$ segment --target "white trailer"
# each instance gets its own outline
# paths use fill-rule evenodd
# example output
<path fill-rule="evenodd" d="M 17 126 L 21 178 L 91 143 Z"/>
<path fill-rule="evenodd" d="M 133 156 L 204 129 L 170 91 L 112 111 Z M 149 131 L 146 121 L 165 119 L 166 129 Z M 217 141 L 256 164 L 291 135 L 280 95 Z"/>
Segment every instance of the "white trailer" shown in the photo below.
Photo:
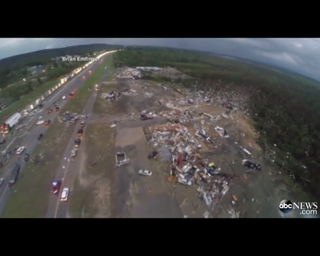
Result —
<path fill-rule="evenodd" d="M 20 113 L 16 113 L 14 114 L 13 114 L 10 118 L 5 121 L 5 124 L 11 128 L 18 123 L 22 116 Z"/>

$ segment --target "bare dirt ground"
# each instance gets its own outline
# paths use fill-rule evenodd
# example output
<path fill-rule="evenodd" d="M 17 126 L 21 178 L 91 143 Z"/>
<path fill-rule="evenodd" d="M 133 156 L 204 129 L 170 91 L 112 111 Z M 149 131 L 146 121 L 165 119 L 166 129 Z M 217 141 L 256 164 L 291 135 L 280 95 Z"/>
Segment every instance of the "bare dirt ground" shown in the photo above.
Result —
<path fill-rule="evenodd" d="M 150 81 L 138 80 L 125 80 L 121 79 L 111 89 L 121 90 L 128 87 L 136 92 L 131 95 L 122 95 L 117 101 L 99 103 L 102 111 L 104 106 L 107 110 L 104 115 L 91 119 L 92 126 L 100 127 L 96 132 L 92 133 L 92 140 L 86 144 L 87 154 L 83 159 L 87 161 L 85 171 L 90 173 L 90 178 L 84 175 L 78 179 L 83 189 L 90 183 L 94 192 L 91 198 L 92 204 L 86 203 L 87 209 L 93 207 L 96 211 L 90 216 L 99 217 L 188 217 L 193 218 L 204 217 L 204 213 L 208 210 L 206 204 L 198 197 L 197 190 L 198 186 L 186 186 L 168 182 L 169 172 L 169 164 L 158 159 L 150 160 L 146 157 L 155 148 L 148 140 L 149 128 L 159 124 L 167 123 L 167 117 L 159 116 L 160 113 L 173 112 L 172 105 L 177 103 L 185 95 L 170 89 L 164 89 L 163 86 Z M 232 180 L 228 191 L 220 201 L 213 217 L 230 217 L 230 209 L 236 211 L 244 217 L 280 217 L 278 207 L 279 202 L 285 198 L 294 198 L 284 181 L 288 177 L 273 168 L 264 160 L 262 149 L 254 142 L 258 135 L 253 130 L 249 119 L 240 112 L 236 112 L 230 117 L 222 117 L 218 120 L 214 121 L 204 117 L 183 124 L 191 133 L 195 133 L 195 127 L 200 121 L 207 129 L 207 133 L 215 142 L 211 144 L 201 141 L 202 150 L 201 155 L 210 161 L 214 161 L 217 167 L 221 167 L 221 172 L 230 175 L 238 175 L 238 178 Z M 193 114 L 205 112 L 213 116 L 221 115 L 227 110 L 223 107 L 215 105 L 190 105 L 185 107 L 185 111 L 192 110 Z M 247 170 L 240 163 L 245 158 L 250 158 L 262 165 L 262 173 L 245 175 Z M 114 167 L 114 152 L 124 150 L 130 159 L 130 164 L 118 168 Z M 145 121 L 139 121 L 139 115 L 144 109 L 157 115 L 156 119 Z M 215 126 L 220 126 L 226 128 L 230 138 L 223 138 L 214 130 Z M 109 156 L 99 160 L 97 165 L 90 168 L 88 162 L 103 154 Z M 141 176 L 137 173 L 139 169 L 147 169 L 153 172 L 152 176 Z M 104 138 L 106 132 L 102 132 L 103 128 L 116 133 Z M 240 145 L 250 151 L 253 155 L 249 156 L 241 150 Z M 117 123 L 117 127 L 109 128 L 112 117 Z M 103 92 L 109 92 L 107 87 Z"/>

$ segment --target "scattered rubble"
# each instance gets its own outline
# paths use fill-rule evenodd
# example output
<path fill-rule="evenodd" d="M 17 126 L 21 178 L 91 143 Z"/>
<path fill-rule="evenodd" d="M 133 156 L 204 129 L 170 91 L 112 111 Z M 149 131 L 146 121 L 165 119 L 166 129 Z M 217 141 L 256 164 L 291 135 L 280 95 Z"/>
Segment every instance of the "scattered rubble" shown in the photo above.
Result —
<path fill-rule="evenodd" d="M 81 115 L 78 115 L 78 113 L 71 113 L 67 111 L 68 112 L 63 113 L 62 117 L 62 121 L 65 122 L 75 123 L 77 120 L 85 116 Z"/>
<path fill-rule="evenodd" d="M 181 124 L 168 123 L 164 125 L 156 125 L 149 128 L 151 136 L 150 142 L 156 149 L 148 155 L 149 160 L 157 157 L 160 161 L 170 162 L 169 176 L 168 181 L 172 183 L 177 182 L 184 185 L 191 186 L 194 184 L 198 186 L 198 197 L 202 199 L 206 204 L 208 208 L 207 217 L 212 216 L 215 211 L 217 204 L 221 199 L 229 190 L 232 180 L 240 177 L 234 174 L 222 173 L 220 168 L 215 165 L 211 159 L 207 159 L 201 156 L 202 148 L 201 143 L 215 144 L 214 140 L 207 133 L 203 128 L 195 129 L 193 132 Z M 228 137 L 226 131 L 221 127 L 216 126 L 215 130 L 224 138 Z M 259 164 L 254 166 L 258 168 Z"/>
<path fill-rule="evenodd" d="M 142 74 L 140 70 L 132 68 L 122 68 L 124 69 L 120 69 L 118 74 L 115 76 L 118 78 L 127 79 L 131 79 L 142 78 Z"/>
<path fill-rule="evenodd" d="M 126 88 L 123 89 L 118 91 L 119 90 L 113 90 L 109 93 L 103 93 L 101 94 L 101 98 L 110 102 L 112 102 L 118 100 L 121 96 L 122 95 L 136 95 L 136 91 L 132 89 Z"/>

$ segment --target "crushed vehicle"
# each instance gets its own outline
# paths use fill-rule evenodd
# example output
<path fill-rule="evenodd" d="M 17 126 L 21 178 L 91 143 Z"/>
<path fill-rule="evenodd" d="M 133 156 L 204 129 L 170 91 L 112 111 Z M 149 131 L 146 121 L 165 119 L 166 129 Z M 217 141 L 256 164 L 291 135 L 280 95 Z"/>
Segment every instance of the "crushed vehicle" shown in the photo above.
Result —
<path fill-rule="evenodd" d="M 81 139 L 80 138 L 76 138 L 78 139 L 75 139 L 74 144 L 75 142 L 74 148 L 79 148 L 79 147 L 81 143 Z"/>
<path fill-rule="evenodd" d="M 247 159 L 243 159 L 242 161 L 242 165 L 248 168 L 249 170 L 247 171 L 261 171 L 261 165 L 253 162 L 252 160 Z"/>
<path fill-rule="evenodd" d="M 40 140 L 43 136 L 42 132 L 40 135 L 39 133 L 38 140 Z"/>
<path fill-rule="evenodd" d="M 77 135 L 79 136 L 77 137 L 82 137 L 83 133 L 83 129 L 81 129 L 83 128 L 79 129 Z"/>
<path fill-rule="evenodd" d="M 115 155 L 115 159 L 116 167 L 119 167 L 125 165 L 129 163 L 129 158 L 127 158 L 126 153 L 122 151 L 123 152 L 117 152 Z"/>
<path fill-rule="evenodd" d="M 49 114 L 53 113 L 52 112 L 52 109 L 50 109 L 46 112 Z"/>
<path fill-rule="evenodd" d="M 148 170 L 141 170 L 143 169 L 139 170 L 138 174 L 139 173 L 141 175 L 148 176 L 152 176 L 152 172 Z"/>
<path fill-rule="evenodd" d="M 148 155 L 148 159 L 154 159 L 158 154 L 158 152 L 157 151 L 153 151 Z"/>
<path fill-rule="evenodd" d="M 78 152 L 78 150 L 76 149 L 72 149 L 71 152 L 71 157 L 76 157 Z"/>
<path fill-rule="evenodd" d="M 191 186 L 192 185 L 192 181 L 185 178 L 179 177 L 178 180 L 179 183 L 185 185 Z"/>
<path fill-rule="evenodd" d="M 154 117 L 149 115 L 151 114 L 150 112 L 148 116 L 147 110 L 146 112 L 145 110 L 141 112 L 140 115 L 140 120 L 142 121 L 154 119 Z"/>
<path fill-rule="evenodd" d="M 52 183 L 51 193 L 55 194 L 59 194 L 58 193 L 60 189 L 62 184 L 62 180 L 57 180 L 53 182 Z"/>

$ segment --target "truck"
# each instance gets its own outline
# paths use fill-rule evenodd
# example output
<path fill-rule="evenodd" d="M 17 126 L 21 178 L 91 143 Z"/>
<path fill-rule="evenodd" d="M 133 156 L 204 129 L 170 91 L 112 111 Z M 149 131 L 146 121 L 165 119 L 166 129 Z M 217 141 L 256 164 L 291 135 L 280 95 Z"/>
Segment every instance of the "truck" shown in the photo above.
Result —
<path fill-rule="evenodd" d="M 20 113 L 16 113 L 11 116 L 11 117 L 7 119 L 1 127 L 1 133 L 4 134 L 8 134 L 14 126 L 18 123 L 22 116 Z"/>
<path fill-rule="evenodd" d="M 118 151 L 115 155 L 115 163 L 116 167 L 119 167 L 125 165 L 129 163 L 129 158 L 127 158 L 126 153 L 123 151 L 119 152 Z"/>

